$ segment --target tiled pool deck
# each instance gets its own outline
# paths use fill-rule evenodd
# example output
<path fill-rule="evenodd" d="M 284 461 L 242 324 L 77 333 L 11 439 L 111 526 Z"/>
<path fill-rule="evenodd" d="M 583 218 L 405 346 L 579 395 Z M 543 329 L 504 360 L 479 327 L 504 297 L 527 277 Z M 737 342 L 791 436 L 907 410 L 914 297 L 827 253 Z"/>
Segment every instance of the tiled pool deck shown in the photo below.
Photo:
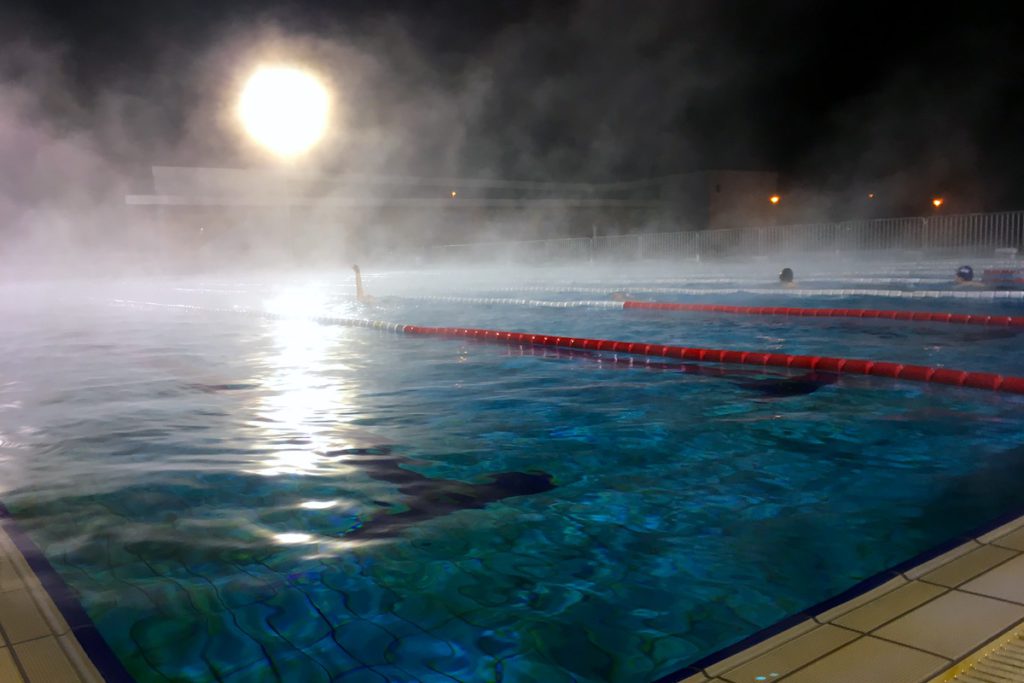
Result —
<path fill-rule="evenodd" d="M 9 683 L 98 683 L 104 680 L 83 649 L 68 623 L 6 530 L 0 518 L 0 682 Z"/>
<path fill-rule="evenodd" d="M 961 680 L 958 663 L 991 641 L 1024 628 L 1024 516 L 909 570 L 898 573 L 880 586 L 804 621 L 757 644 L 680 679 L 678 683 L 757 683 L 765 680 L 792 683 L 924 683 Z M 983 675 L 968 680 L 1004 683 L 1024 680 L 1024 668 L 1016 670 L 1003 669 L 994 677 Z"/>
<path fill-rule="evenodd" d="M 683 675 L 679 683 L 753 683 L 784 680 L 788 683 L 928 683 L 959 680 L 1005 683 L 1024 680 L 1024 666 L 1016 671 L 1003 660 L 991 663 L 996 676 L 979 671 L 965 678 L 958 674 L 974 660 L 969 657 L 991 642 L 1024 631 L 1024 517 L 1019 518 L 892 578 L 869 591 L 792 626 L 741 651 Z M 0 515 L 0 683 L 95 683 L 125 679 L 97 632 L 43 559 L 5 515 Z M 103 660 L 96 667 L 86 652 Z"/>

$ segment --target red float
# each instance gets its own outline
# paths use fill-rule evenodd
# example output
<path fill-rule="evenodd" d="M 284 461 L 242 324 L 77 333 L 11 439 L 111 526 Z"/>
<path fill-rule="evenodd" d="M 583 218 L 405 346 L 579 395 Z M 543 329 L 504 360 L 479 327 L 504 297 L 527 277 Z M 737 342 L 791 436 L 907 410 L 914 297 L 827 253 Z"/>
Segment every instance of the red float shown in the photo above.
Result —
<path fill-rule="evenodd" d="M 768 315 L 810 317 L 840 317 L 947 323 L 1024 327 L 1024 317 L 923 312 L 864 309 L 775 307 L 738 306 L 710 304 L 699 304 L 629 301 L 622 302 L 625 309 L 638 309 L 720 313 L 754 315 Z"/>
<path fill-rule="evenodd" d="M 822 372 L 865 375 L 912 381 L 946 384 L 1020 394 L 1024 394 L 1024 377 L 1019 377 L 871 360 L 699 348 L 573 337 L 564 337 L 480 329 L 436 327 L 405 325 L 397 328 L 407 334 L 478 339 L 491 342 L 618 352 L 650 357 L 664 357 L 696 361 L 807 369 Z M 673 304 L 654 304 L 655 307 Z"/>

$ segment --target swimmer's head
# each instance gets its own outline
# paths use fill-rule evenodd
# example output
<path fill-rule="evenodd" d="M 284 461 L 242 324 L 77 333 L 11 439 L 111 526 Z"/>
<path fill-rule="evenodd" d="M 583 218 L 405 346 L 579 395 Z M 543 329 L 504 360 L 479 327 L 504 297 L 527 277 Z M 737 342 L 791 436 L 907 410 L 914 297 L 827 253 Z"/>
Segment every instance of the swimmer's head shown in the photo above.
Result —
<path fill-rule="evenodd" d="M 792 269 L 788 267 L 781 270 L 779 277 L 780 282 L 785 283 L 793 283 L 794 274 Z"/>
<path fill-rule="evenodd" d="M 629 299 L 629 294 L 621 291 L 611 293 L 610 298 L 614 301 L 625 301 Z"/>
<path fill-rule="evenodd" d="M 972 267 L 968 265 L 964 265 L 959 268 L 956 272 L 956 277 L 958 281 L 965 282 L 969 282 L 973 280 L 974 274 Z"/>

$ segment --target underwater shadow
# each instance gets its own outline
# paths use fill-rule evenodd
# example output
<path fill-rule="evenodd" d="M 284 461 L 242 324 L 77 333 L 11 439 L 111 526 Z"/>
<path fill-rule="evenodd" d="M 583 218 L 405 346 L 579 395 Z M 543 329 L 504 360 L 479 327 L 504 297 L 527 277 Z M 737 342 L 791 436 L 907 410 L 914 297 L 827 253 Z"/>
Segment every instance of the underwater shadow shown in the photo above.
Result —
<path fill-rule="evenodd" d="M 405 503 L 408 509 L 395 513 L 381 513 L 363 522 L 344 534 L 346 540 L 376 540 L 393 538 L 409 527 L 463 510 L 483 508 L 489 504 L 509 498 L 538 494 L 557 488 L 550 473 L 539 471 L 519 472 L 515 471 L 501 472 L 488 475 L 486 483 L 470 484 L 461 481 L 431 478 L 401 466 L 415 461 L 395 455 L 388 446 L 369 448 L 353 448 L 327 452 L 326 456 L 342 459 L 371 478 L 398 485 L 398 491 L 406 497 Z"/>

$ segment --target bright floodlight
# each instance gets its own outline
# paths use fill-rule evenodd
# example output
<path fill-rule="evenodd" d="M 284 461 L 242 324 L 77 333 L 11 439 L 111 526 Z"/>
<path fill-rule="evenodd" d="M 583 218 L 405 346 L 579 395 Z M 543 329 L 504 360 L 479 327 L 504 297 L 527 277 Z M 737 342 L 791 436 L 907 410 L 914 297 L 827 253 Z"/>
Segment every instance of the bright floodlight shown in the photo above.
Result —
<path fill-rule="evenodd" d="M 325 134 L 330 112 L 330 96 L 325 86 L 310 73 L 292 67 L 261 67 L 249 78 L 243 89 L 238 107 L 238 114 L 247 133 L 258 143 L 278 156 L 289 158 L 297 156 L 311 149 Z"/>
<path fill-rule="evenodd" d="M 780 197 L 777 195 L 772 195 L 769 199 L 770 202 L 774 205 L 774 204 L 778 204 L 780 201 Z"/>

